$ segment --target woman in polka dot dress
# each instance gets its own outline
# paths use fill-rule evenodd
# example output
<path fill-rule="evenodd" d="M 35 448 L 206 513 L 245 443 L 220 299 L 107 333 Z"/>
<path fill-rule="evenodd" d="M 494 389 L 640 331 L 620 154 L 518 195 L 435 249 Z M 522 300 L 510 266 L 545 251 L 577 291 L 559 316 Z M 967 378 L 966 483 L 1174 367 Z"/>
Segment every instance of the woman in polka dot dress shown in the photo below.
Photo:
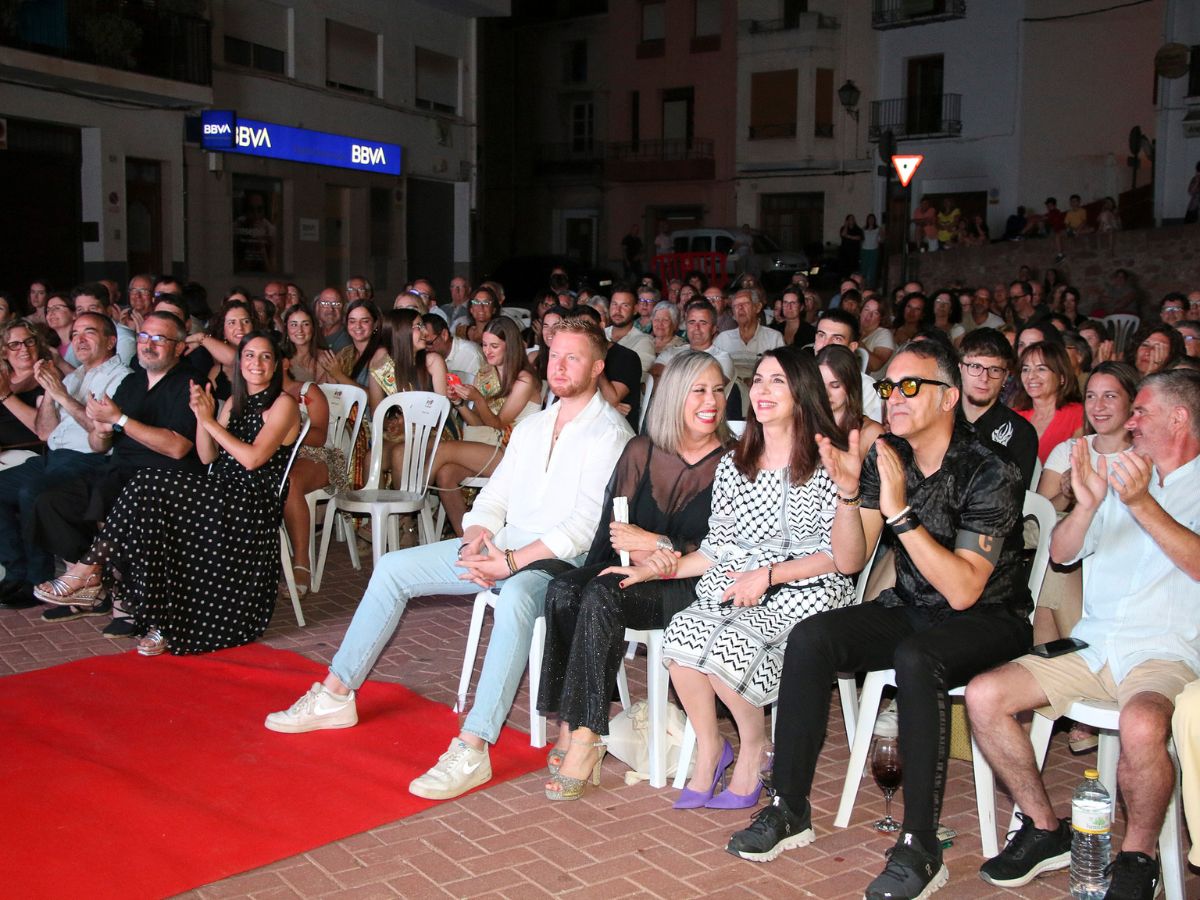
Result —
<path fill-rule="evenodd" d="M 297 402 L 281 390 L 283 372 L 277 347 L 269 335 L 258 330 L 245 336 L 239 345 L 231 398 L 217 417 L 211 389 L 192 386 L 191 407 L 197 418 L 196 448 L 202 462 L 214 464 L 207 475 L 148 469 L 138 473 L 123 491 L 91 549 L 66 574 L 80 588 L 56 602 L 69 603 L 101 578 L 134 618 L 142 637 L 137 648 L 142 655 L 201 653 L 248 643 L 263 633 L 271 617 L 278 590 L 279 565 L 278 534 L 283 502 L 278 487 L 301 426 Z"/>

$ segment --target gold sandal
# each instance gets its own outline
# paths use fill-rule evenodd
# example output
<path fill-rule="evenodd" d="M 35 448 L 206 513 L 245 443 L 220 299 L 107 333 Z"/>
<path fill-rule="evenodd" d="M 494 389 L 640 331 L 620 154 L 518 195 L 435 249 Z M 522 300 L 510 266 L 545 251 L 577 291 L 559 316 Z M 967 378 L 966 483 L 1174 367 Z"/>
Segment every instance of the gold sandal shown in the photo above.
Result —
<path fill-rule="evenodd" d="M 552 775 L 550 781 L 558 786 L 559 790 L 545 789 L 546 799 L 553 801 L 574 801 L 579 799 L 583 796 L 588 782 L 587 778 L 578 778 L 564 775 L 560 772 Z M 600 783 L 602 762 L 607 750 L 606 744 L 599 740 L 587 745 L 598 750 L 598 756 L 593 766 L 590 779 L 593 784 L 598 787 Z"/>
<path fill-rule="evenodd" d="M 33 590 L 34 596 L 41 601 L 55 605 L 66 606 L 93 606 L 97 601 L 102 588 L 101 578 L 99 572 L 92 572 L 86 576 L 66 574 L 37 586 Z M 73 590 L 68 581 L 80 583 Z"/>
<path fill-rule="evenodd" d="M 167 641 L 164 635 L 156 628 L 152 628 L 147 631 L 145 636 L 138 641 L 137 647 L 137 651 L 140 655 L 147 656 L 155 656 L 163 654 L 167 648 Z"/>
<path fill-rule="evenodd" d="M 551 775 L 556 775 L 558 772 L 566 755 L 566 751 L 556 747 L 550 750 L 547 755 L 547 767 Z"/>

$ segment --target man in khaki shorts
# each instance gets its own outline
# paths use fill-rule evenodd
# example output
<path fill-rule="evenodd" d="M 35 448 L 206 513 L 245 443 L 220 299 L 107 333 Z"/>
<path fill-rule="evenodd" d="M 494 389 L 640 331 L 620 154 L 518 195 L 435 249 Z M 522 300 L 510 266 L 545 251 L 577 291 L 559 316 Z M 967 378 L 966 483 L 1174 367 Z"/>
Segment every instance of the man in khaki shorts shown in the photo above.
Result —
<path fill-rule="evenodd" d="M 980 868 L 982 879 L 1005 888 L 1025 885 L 1041 872 L 1068 866 L 1070 857 L 1070 822 L 1056 817 L 1036 767 L 1030 740 L 1014 716 L 1023 711 L 1048 706 L 1060 716 L 1074 700 L 1116 701 L 1120 709 L 1121 754 L 1117 774 L 1128 815 L 1124 844 L 1114 861 L 1108 899 L 1153 897 L 1160 872 L 1154 849 L 1174 784 L 1174 768 L 1166 748 L 1175 698 L 1200 672 L 1200 447 L 1200 372 L 1172 369 L 1143 379 L 1127 425 L 1134 447 L 1094 469 L 1083 440 L 1072 447 L 1072 484 L 1078 504 L 1055 528 L 1051 541 L 1051 558 L 1062 565 L 1085 559 L 1083 617 L 1071 633 L 1088 647 L 1049 659 L 1030 654 L 975 678 L 967 688 L 967 704 L 975 738 L 997 775 L 1009 786 L 1021 811 L 1022 825 L 1003 851 Z"/>

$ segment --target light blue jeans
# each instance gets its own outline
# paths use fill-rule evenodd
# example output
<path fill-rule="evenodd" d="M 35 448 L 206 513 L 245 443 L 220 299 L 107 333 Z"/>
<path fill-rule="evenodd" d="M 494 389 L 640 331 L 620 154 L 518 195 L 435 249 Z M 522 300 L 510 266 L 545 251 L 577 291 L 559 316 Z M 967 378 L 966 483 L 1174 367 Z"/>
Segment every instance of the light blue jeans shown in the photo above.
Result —
<path fill-rule="evenodd" d="M 435 595 L 474 595 L 481 589 L 474 582 L 458 580 L 465 570 L 456 565 L 460 541 L 452 540 L 390 552 L 381 558 L 329 670 L 348 686 L 357 691 L 395 631 L 409 600 L 414 596 Z M 462 729 L 494 744 L 505 721 L 528 662 L 529 648 L 534 622 L 543 614 L 545 593 L 552 576 L 542 572 L 522 572 L 498 584 L 499 596 L 494 612 L 494 621 L 474 702 Z"/>

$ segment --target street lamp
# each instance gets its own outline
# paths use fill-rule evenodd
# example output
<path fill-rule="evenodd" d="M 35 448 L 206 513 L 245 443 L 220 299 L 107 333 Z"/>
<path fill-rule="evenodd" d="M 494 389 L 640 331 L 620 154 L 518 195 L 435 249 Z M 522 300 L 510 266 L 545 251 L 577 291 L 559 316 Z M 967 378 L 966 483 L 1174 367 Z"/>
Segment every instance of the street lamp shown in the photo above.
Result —
<path fill-rule="evenodd" d="M 848 79 L 837 91 L 839 100 L 844 109 L 857 123 L 859 119 L 859 112 L 857 108 L 858 103 L 861 97 L 861 92 L 852 80 Z"/>

